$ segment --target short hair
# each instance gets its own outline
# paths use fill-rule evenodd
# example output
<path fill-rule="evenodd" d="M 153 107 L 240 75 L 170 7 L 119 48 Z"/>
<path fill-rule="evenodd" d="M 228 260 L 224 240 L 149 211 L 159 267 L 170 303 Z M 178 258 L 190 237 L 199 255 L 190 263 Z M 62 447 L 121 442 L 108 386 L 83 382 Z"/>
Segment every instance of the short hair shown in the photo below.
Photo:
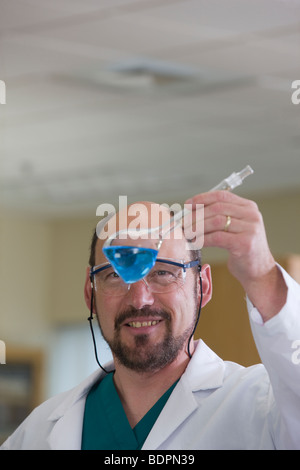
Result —
<path fill-rule="evenodd" d="M 96 266 L 95 265 L 95 261 L 96 245 L 98 238 L 97 232 L 95 228 L 93 234 L 90 246 L 90 250 L 89 263 L 90 267 Z"/>

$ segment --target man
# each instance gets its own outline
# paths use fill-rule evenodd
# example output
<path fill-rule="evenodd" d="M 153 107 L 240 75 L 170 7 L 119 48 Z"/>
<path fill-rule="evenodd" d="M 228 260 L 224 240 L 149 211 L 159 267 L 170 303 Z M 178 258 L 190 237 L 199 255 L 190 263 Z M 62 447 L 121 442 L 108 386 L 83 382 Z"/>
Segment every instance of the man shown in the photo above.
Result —
<path fill-rule="evenodd" d="M 33 412 L 2 447 L 8 449 L 133 449 L 300 449 L 300 368 L 291 359 L 293 341 L 300 339 L 300 286 L 294 281 L 276 264 L 268 246 L 262 218 L 255 203 L 228 192 L 219 191 L 195 196 L 192 200 L 193 204 L 204 204 L 204 246 L 217 246 L 228 250 L 228 269 L 241 283 L 247 295 L 247 302 L 253 334 L 264 365 L 247 368 L 221 360 L 202 341 L 194 342 L 192 336 L 200 302 L 205 306 L 212 294 L 210 267 L 206 264 L 202 266 L 200 279 L 198 263 L 185 238 L 174 232 L 174 236 L 164 241 L 159 251 L 157 264 L 145 279 L 130 285 L 124 285 L 116 274 L 112 272 L 102 252 L 103 240 L 97 240 L 91 258 L 95 268 L 87 271 L 84 294 L 87 304 L 97 316 L 102 333 L 113 351 L 114 363 L 104 367 L 106 371 L 98 372 L 74 389 L 51 399 Z M 230 315 L 230 304 L 223 309 Z"/>

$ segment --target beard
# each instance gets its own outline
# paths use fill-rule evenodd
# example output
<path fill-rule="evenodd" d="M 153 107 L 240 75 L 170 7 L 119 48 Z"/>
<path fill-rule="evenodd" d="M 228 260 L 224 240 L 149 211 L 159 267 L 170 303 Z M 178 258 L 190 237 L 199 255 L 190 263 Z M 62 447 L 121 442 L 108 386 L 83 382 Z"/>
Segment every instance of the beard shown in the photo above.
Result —
<path fill-rule="evenodd" d="M 138 372 L 154 372 L 160 370 L 175 360 L 182 349 L 193 330 L 194 321 L 181 335 L 176 337 L 172 334 L 171 321 L 171 317 L 169 313 L 163 310 L 153 310 L 147 307 L 140 309 L 131 308 L 120 314 L 115 321 L 115 332 L 112 339 L 108 339 L 101 328 L 100 320 L 98 320 L 99 326 L 103 337 L 106 341 L 116 359 L 125 367 Z M 128 319 L 138 318 L 139 316 L 148 317 L 156 317 L 164 320 L 166 330 L 163 339 L 159 342 L 153 343 L 149 334 L 144 334 L 133 336 L 134 346 L 128 346 L 121 340 L 121 325 Z"/>

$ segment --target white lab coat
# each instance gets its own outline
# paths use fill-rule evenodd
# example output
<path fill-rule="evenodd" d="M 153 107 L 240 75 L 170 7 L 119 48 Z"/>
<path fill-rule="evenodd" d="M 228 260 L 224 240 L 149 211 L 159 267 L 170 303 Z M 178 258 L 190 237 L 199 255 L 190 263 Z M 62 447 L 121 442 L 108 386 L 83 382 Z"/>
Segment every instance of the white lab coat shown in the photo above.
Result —
<path fill-rule="evenodd" d="M 300 365 L 297 360 L 297 352 L 293 348 L 294 341 L 300 339 L 300 286 L 283 271 L 289 290 L 286 304 L 278 315 L 263 325 L 258 311 L 247 301 L 251 325 L 256 343 L 264 365 L 260 364 L 247 368 L 221 359 L 200 340 L 197 344 L 195 353 L 144 443 L 143 450 L 155 450 L 236 449 L 300 449 Z M 91 387 L 105 373 L 97 371 L 75 388 L 50 399 L 32 412 L 29 416 L 3 445 L 1 449 L 80 449 L 83 417 L 86 397 Z"/>

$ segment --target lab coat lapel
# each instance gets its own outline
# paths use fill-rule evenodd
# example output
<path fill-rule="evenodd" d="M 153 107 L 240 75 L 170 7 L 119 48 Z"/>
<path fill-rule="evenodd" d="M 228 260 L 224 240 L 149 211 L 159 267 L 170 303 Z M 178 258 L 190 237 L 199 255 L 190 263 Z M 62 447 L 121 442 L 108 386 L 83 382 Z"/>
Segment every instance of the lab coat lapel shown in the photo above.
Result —
<path fill-rule="evenodd" d="M 85 403 L 85 399 L 81 398 L 81 399 L 70 407 L 55 423 L 51 433 L 48 438 L 50 449 L 55 450 L 80 450 L 81 446 L 82 426 L 84 409 Z"/>
<path fill-rule="evenodd" d="M 174 430 L 178 429 L 178 426 L 192 413 L 197 409 L 197 403 L 192 394 L 191 391 L 186 389 L 184 383 L 180 380 L 176 386 L 172 394 L 157 420 L 146 440 L 142 449 L 145 450 L 153 450 L 159 448 L 162 443 L 171 435 Z"/>
<path fill-rule="evenodd" d="M 86 397 L 91 387 L 105 374 L 101 371 L 97 370 L 83 382 L 76 387 L 74 389 L 60 405 L 52 412 L 48 418 L 48 421 L 53 421 L 53 427 L 47 440 L 51 450 L 80 450 L 81 448 L 82 428 Z"/>
<path fill-rule="evenodd" d="M 193 357 L 157 420 L 143 446 L 143 450 L 158 449 L 162 444 L 172 433 L 176 431 L 183 422 L 194 412 L 200 407 L 194 393 L 201 390 L 215 389 L 221 387 L 223 382 L 225 367 L 224 362 L 200 340 L 196 342 L 196 348 Z"/>

